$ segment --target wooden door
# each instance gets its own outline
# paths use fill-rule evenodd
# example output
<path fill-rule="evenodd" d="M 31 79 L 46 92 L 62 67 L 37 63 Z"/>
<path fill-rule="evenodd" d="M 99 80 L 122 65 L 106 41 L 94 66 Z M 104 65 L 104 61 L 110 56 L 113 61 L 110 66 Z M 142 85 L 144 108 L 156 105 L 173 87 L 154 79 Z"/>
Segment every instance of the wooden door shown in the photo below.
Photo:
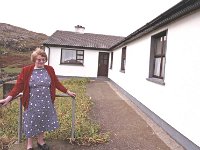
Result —
<path fill-rule="evenodd" d="M 106 76 L 107 77 L 108 76 L 108 72 L 109 58 L 109 53 L 103 52 L 99 52 L 99 56 L 98 67 L 98 76 Z"/>

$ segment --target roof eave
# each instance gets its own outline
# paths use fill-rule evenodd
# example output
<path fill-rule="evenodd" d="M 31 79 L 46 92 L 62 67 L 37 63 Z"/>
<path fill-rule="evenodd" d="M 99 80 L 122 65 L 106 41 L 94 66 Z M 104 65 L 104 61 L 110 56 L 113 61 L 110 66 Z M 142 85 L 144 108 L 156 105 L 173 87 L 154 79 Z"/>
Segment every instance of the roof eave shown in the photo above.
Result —
<path fill-rule="evenodd" d="M 109 48 L 100 48 L 90 47 L 76 46 L 65 45 L 51 44 L 43 43 L 44 46 L 49 47 L 55 47 L 68 48 L 84 49 L 93 50 L 98 50 L 109 51 Z"/>
<path fill-rule="evenodd" d="M 184 5 L 187 5 L 187 2 L 191 2 L 191 0 L 189 1 L 182 1 L 180 2 L 176 5 L 162 14 L 157 17 L 151 21 L 134 32 L 128 36 L 126 37 L 121 41 L 111 47 L 110 50 L 117 48 L 139 38 L 149 33 L 154 30 L 164 26 L 186 15 L 191 13 L 200 8 L 200 2 L 198 2 L 194 5 L 187 7 L 181 10 L 177 10 L 178 8 Z M 172 12 L 175 11 L 176 10 L 175 14 L 171 15 Z"/>

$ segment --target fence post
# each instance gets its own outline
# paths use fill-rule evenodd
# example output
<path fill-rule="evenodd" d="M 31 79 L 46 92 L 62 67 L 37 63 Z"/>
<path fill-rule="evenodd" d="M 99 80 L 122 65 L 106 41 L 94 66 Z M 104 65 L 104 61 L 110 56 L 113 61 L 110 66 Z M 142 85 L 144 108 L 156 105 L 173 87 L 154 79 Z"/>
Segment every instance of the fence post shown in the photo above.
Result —
<path fill-rule="evenodd" d="M 73 142 L 75 139 L 75 116 L 76 104 L 75 97 L 72 97 L 72 125 L 71 138 Z"/>
<path fill-rule="evenodd" d="M 22 97 L 20 97 L 19 108 L 19 112 L 18 125 L 18 143 L 21 143 L 22 135 L 22 100 L 21 102 Z"/>
<path fill-rule="evenodd" d="M 17 99 L 15 98 L 20 97 L 19 107 L 19 111 L 18 124 L 18 140 L 17 142 L 18 144 L 21 143 L 22 137 L 22 102 L 21 98 L 22 100 L 22 95 L 24 94 L 20 93 L 19 95 L 12 99 Z M 75 141 L 75 118 L 76 106 L 76 102 L 75 97 L 71 97 L 72 99 L 72 122 L 71 137 L 72 141 Z M 56 97 L 70 97 L 69 95 L 63 94 L 61 95 L 56 95 Z"/>

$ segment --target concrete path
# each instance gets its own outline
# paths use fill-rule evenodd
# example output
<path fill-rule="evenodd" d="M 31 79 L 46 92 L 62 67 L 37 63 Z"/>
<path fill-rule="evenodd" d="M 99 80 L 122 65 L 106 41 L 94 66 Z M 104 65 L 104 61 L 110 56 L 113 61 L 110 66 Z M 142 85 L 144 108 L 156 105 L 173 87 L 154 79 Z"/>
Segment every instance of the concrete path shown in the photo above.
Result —
<path fill-rule="evenodd" d="M 92 119 L 99 123 L 102 129 L 102 132 L 110 132 L 110 140 L 108 143 L 89 146 L 84 146 L 72 145 L 64 141 L 47 141 L 47 144 L 51 146 L 51 150 L 113 150 L 183 150 L 183 148 L 179 145 L 172 139 L 159 127 L 144 114 L 131 102 L 114 87 L 110 82 L 103 79 L 92 80 L 87 87 L 87 93 L 91 98 L 94 103 L 92 110 L 90 114 Z M 14 150 L 21 150 L 26 149 L 26 143 L 23 143 L 14 145 L 9 149 Z M 34 149 L 36 146 L 36 140 L 34 143 Z"/>

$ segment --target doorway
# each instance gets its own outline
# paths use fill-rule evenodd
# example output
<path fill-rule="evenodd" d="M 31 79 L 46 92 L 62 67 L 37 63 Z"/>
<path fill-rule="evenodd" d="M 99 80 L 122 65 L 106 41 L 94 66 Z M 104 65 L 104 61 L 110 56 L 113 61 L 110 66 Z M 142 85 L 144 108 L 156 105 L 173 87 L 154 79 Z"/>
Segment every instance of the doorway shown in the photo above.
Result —
<path fill-rule="evenodd" d="M 107 77 L 108 76 L 108 72 L 109 58 L 109 53 L 105 52 L 99 52 L 99 56 L 98 67 L 98 76 L 106 76 Z"/>

